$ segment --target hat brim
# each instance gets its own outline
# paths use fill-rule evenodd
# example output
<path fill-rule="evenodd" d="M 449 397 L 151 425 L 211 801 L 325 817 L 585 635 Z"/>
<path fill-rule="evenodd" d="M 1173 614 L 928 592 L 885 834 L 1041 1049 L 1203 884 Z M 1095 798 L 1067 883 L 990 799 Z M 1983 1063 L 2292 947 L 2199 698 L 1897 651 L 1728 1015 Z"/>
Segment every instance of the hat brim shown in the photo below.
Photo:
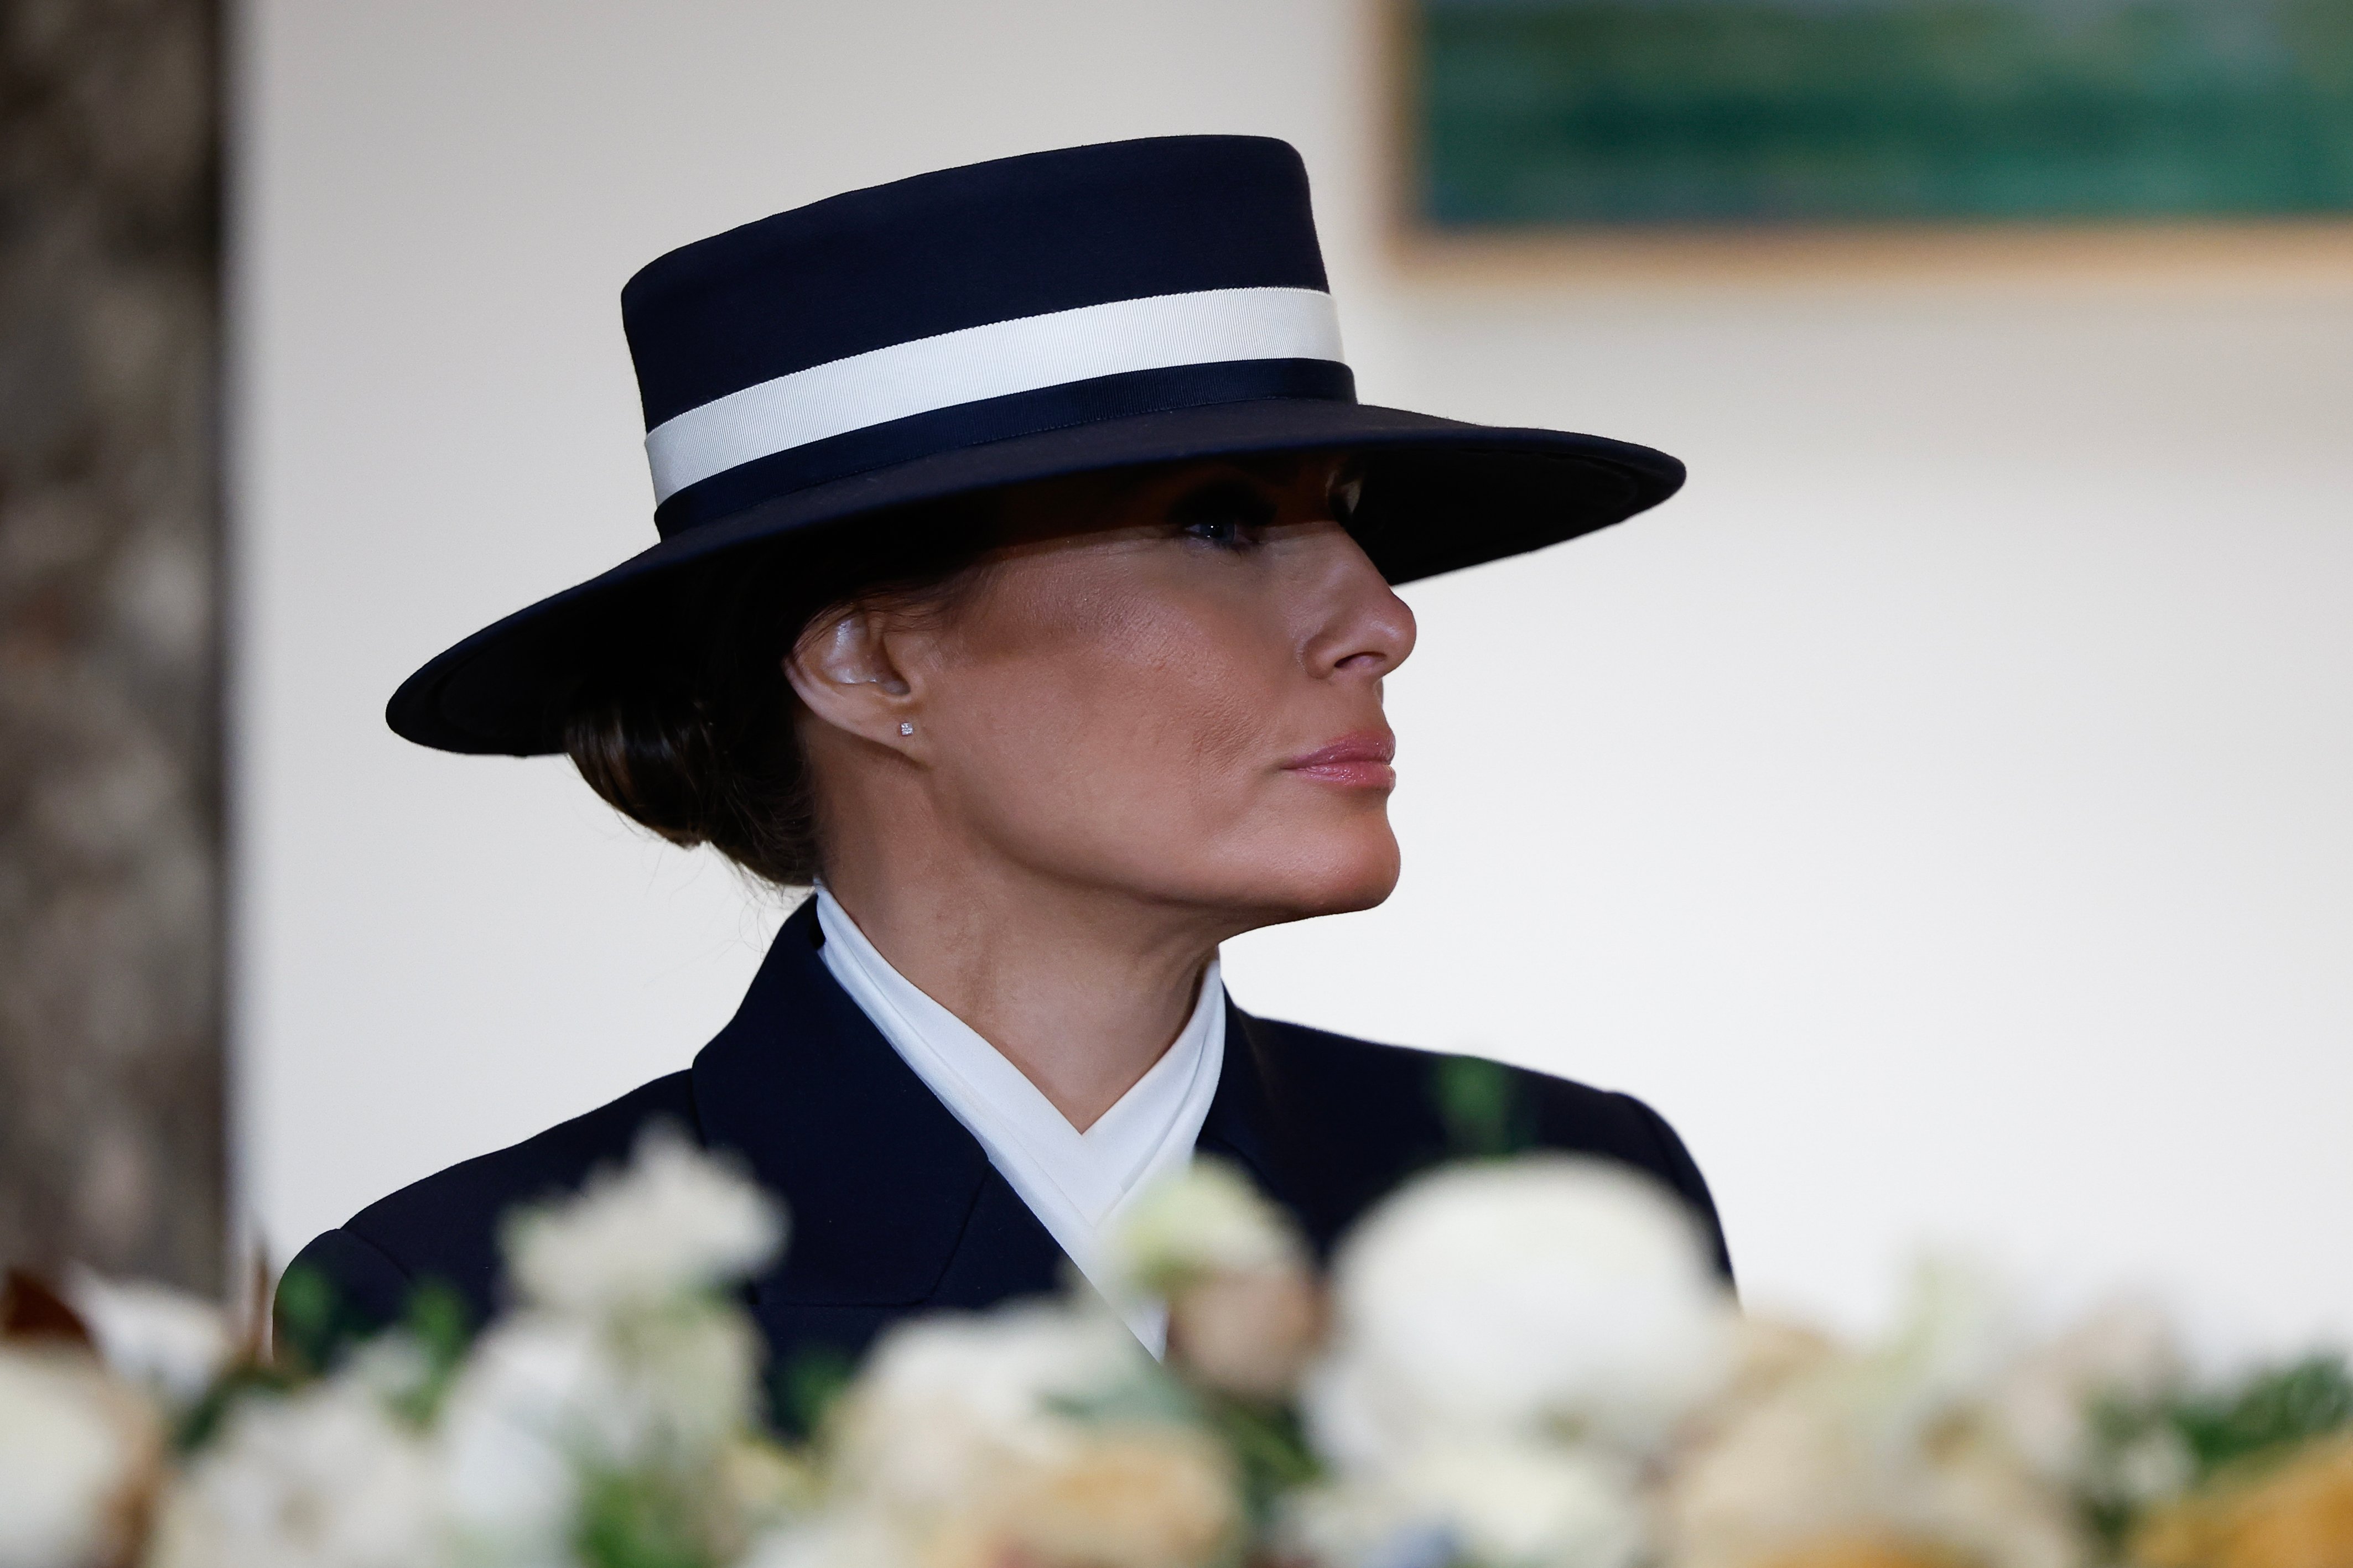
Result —
<path fill-rule="evenodd" d="M 1229 456 L 1342 448 L 1363 455 L 1367 468 L 1360 536 L 1372 560 L 1391 584 L 1402 584 L 1564 542 L 1628 518 L 1668 500 L 1684 481 L 1680 461 L 1647 447 L 1587 435 L 1476 425 L 1358 404 L 1303 399 L 1258 401 L 1169 410 L 965 447 L 807 489 L 668 538 L 604 574 L 508 616 L 448 649 L 404 681 L 386 707 L 390 728 L 417 743 L 460 753 L 532 755 L 561 751 L 568 706 L 593 649 L 621 616 L 712 557 L 754 547 L 787 548 L 789 539 L 851 518 L 1004 486 L 1092 471 Z"/>

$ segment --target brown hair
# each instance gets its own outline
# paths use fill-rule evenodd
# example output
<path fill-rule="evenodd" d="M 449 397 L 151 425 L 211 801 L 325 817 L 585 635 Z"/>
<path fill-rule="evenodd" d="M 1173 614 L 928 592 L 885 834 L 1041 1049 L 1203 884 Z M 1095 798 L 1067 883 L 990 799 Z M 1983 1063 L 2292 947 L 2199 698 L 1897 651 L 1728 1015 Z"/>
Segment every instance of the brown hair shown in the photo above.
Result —
<path fill-rule="evenodd" d="M 675 844 L 710 845 L 754 875 L 780 886 L 807 886 L 821 869 L 822 851 L 811 779 L 795 728 L 798 701 L 781 666 L 806 630 L 829 611 L 883 597 L 915 605 L 944 603 L 992 542 L 997 508 L 984 495 L 854 521 L 746 562 L 736 556 L 705 567 L 649 610 L 638 634 L 607 647 L 579 689 L 565 726 L 565 749 L 589 786 L 622 814 Z"/>

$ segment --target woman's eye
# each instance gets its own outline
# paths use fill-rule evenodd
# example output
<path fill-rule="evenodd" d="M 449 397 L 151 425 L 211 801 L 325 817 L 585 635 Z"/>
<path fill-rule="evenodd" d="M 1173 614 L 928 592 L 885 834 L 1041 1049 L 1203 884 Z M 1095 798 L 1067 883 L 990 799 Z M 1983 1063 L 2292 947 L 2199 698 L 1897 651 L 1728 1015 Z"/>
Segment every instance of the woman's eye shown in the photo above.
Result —
<path fill-rule="evenodd" d="M 1248 485 L 1238 482 L 1208 485 L 1181 498 L 1171 510 L 1171 520 L 1184 535 L 1222 549 L 1245 550 L 1260 542 L 1265 529 L 1274 521 L 1276 508 L 1268 499 Z"/>
<path fill-rule="evenodd" d="M 1239 519 L 1227 518 L 1197 518 L 1184 524 L 1184 531 L 1187 535 L 1221 547 L 1236 548 L 1251 542 L 1255 531 Z"/>

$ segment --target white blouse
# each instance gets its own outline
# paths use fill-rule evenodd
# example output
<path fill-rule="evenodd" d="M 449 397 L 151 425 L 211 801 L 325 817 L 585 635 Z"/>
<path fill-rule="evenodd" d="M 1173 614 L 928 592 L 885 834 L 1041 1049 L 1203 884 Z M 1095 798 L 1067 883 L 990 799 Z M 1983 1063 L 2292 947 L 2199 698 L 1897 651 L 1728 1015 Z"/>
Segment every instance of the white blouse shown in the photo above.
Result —
<path fill-rule="evenodd" d="M 1173 1044 L 1133 1088 L 1082 1133 L 1016 1066 L 961 1020 L 899 973 L 878 952 L 828 889 L 820 886 L 816 894 L 824 963 L 900 1056 L 985 1150 L 994 1165 L 1083 1274 L 1155 1356 L 1165 1349 L 1166 1312 L 1161 1301 L 1123 1296 L 1107 1253 L 1108 1238 L 1134 1198 L 1157 1181 L 1187 1168 L 1217 1088 L 1223 1059 L 1226 1010 L 1219 963 L 1214 957 L 1204 973 L 1193 1014 Z"/>

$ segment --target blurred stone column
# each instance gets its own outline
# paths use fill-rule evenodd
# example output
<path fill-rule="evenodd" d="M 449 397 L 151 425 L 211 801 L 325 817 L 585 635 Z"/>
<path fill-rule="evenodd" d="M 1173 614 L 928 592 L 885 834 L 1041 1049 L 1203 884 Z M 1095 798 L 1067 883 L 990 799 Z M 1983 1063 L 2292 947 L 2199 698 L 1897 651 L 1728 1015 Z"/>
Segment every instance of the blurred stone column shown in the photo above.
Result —
<path fill-rule="evenodd" d="M 69 1259 L 216 1289 L 224 1276 L 219 572 L 217 478 L 218 126 L 216 0 L 0 0 L 0 1260 L 53 1266 Z"/>

